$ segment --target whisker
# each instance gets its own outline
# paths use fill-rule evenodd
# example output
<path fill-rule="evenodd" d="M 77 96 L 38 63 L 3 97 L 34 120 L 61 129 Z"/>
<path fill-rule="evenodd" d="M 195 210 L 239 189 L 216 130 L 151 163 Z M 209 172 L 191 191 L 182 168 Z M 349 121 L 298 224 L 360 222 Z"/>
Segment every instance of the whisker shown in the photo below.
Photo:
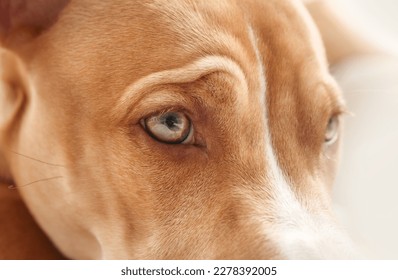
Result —
<path fill-rule="evenodd" d="M 48 181 L 58 179 L 65 178 L 62 176 L 54 176 L 56 177 L 52 177 L 38 180 L 19 186 L 18 186 L 14 184 L 8 186 L 8 189 L 12 190 L 16 190 L 14 189 L 25 187 L 36 183 Z"/>
<path fill-rule="evenodd" d="M 58 164 L 51 163 L 47 162 L 34 158 L 33 157 L 22 154 L 15 151 L 9 150 L 11 152 L 22 157 L 35 161 L 41 163 L 51 166 L 58 167 L 62 167 L 64 168 L 65 166 Z"/>

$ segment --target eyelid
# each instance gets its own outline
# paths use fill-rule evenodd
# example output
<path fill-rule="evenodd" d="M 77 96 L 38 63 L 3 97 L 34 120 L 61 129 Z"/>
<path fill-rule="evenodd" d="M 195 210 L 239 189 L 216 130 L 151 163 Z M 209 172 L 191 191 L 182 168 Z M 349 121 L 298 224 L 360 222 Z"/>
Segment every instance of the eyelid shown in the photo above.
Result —
<path fill-rule="evenodd" d="M 129 123 L 137 124 L 141 119 L 150 117 L 156 115 L 169 112 L 181 112 L 185 114 L 190 118 L 194 115 L 190 108 L 195 108 L 192 103 L 190 99 L 185 96 L 177 91 L 158 91 L 158 92 L 151 94 L 147 96 L 140 102 L 136 106 L 129 114 L 127 119 Z"/>
<path fill-rule="evenodd" d="M 162 104 L 162 107 L 157 110 L 155 109 L 148 113 L 140 116 L 139 122 L 142 126 L 142 121 L 151 117 L 165 114 L 173 112 L 176 112 L 184 114 L 192 123 L 193 118 L 192 117 L 193 115 L 191 111 L 185 107 L 179 106 L 180 105 L 173 106 L 167 105 Z M 143 126 L 144 128 L 146 127 L 144 126 Z"/>
<path fill-rule="evenodd" d="M 333 108 L 331 116 L 339 116 L 347 114 L 351 114 L 348 108 L 344 102 L 338 101 L 336 105 L 335 103 L 334 110 Z"/>

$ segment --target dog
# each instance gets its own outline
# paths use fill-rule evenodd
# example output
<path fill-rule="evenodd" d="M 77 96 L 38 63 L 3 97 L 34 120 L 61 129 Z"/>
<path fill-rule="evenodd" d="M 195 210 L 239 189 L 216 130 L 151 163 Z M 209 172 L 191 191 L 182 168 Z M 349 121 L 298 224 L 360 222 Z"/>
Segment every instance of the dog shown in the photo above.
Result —
<path fill-rule="evenodd" d="M 350 258 L 354 253 L 349 239 L 339 227 L 332 213 L 330 192 L 338 161 L 341 133 L 341 115 L 345 110 L 341 92 L 328 71 L 327 61 L 320 35 L 302 3 L 292 0 L 220 0 L 76 1 L 2 1 L 0 26 L 2 75 L 0 97 L 0 173 L 2 181 L 16 188 L 36 221 L 63 255 L 75 259 L 289 259 Z"/>

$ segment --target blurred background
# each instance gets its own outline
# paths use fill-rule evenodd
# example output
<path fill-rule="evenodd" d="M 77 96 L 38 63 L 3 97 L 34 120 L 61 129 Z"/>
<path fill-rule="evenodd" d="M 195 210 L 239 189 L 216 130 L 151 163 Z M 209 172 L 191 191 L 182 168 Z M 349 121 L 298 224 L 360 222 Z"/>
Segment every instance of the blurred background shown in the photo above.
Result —
<path fill-rule="evenodd" d="M 355 29 L 387 52 L 396 54 L 389 56 L 358 57 L 342 62 L 332 70 L 343 90 L 347 103 L 348 109 L 354 114 L 345 117 L 344 140 L 342 162 L 335 186 L 334 193 L 335 208 L 339 218 L 351 235 L 352 239 L 361 247 L 366 258 L 377 259 L 398 259 L 398 0 L 333 0 L 344 17 Z"/>
<path fill-rule="evenodd" d="M 341 10 L 344 15 L 347 15 L 347 19 L 352 26 L 363 33 L 374 41 L 376 41 L 388 50 L 398 54 L 398 0 L 329 0 Z"/>

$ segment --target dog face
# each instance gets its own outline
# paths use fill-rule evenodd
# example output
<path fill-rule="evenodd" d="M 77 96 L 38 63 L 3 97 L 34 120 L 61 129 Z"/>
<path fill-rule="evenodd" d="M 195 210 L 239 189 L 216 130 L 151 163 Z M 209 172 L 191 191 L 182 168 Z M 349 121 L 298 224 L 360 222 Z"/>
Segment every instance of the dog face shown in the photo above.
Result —
<path fill-rule="evenodd" d="M 29 29 L 20 37 L 9 31 L 2 37 L 8 50 L 3 52 L 3 98 L 10 109 L 3 122 L 2 148 L 7 168 L 3 168 L 15 182 L 36 219 L 63 253 L 72 258 L 335 258 L 346 249 L 345 239 L 334 224 L 330 209 L 329 192 L 338 155 L 339 137 L 339 115 L 343 109 L 340 94 L 329 74 L 318 34 L 303 7 L 293 1 L 119 1 L 73 1 L 64 8 L 52 9 L 58 18 L 42 29 Z"/>

